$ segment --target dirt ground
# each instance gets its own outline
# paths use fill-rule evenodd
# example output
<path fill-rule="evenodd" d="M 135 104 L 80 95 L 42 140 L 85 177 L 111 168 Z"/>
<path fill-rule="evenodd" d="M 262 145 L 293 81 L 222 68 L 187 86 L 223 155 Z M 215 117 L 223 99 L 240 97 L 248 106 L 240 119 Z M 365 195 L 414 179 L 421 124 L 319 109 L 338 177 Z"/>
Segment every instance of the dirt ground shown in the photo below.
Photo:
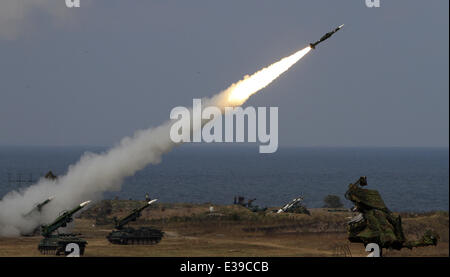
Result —
<path fill-rule="evenodd" d="M 154 245 L 113 245 L 104 237 L 113 229 L 112 216 L 123 216 L 133 209 L 140 206 L 144 202 L 115 200 L 106 205 L 102 202 L 85 211 L 73 222 L 73 233 L 83 233 L 83 238 L 88 241 L 85 252 L 85 257 L 99 256 L 103 257 L 116 256 L 162 256 L 166 257 L 223 256 L 231 257 L 236 256 L 306 256 L 310 257 L 331 256 L 350 256 L 355 257 L 367 255 L 362 244 L 347 242 L 346 223 L 352 212 L 331 212 L 325 209 L 310 209 L 312 215 L 293 214 L 253 213 L 242 207 L 234 205 L 226 206 L 214 206 L 215 212 L 209 213 L 210 204 L 158 204 L 144 211 L 141 218 L 131 224 L 133 226 L 151 226 L 162 229 L 165 233 L 161 242 Z M 414 239 L 421 235 L 426 228 L 432 228 L 440 234 L 440 240 L 437 246 L 400 250 L 384 250 L 384 256 L 449 256 L 449 218 L 447 212 L 429 212 L 431 213 L 402 214 L 404 230 L 408 239 Z M 0 256 L 44 256 L 36 248 L 42 236 L 28 237 L 0 238 Z"/>

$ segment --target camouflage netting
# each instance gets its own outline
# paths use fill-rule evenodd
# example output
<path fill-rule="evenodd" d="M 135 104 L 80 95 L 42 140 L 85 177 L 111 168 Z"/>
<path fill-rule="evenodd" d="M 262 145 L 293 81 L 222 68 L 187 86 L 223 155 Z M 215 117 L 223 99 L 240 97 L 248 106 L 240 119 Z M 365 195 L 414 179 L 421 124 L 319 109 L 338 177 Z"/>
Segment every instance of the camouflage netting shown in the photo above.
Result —
<path fill-rule="evenodd" d="M 348 223 L 348 237 L 349 241 L 362 243 L 366 245 L 370 243 L 377 243 L 382 248 L 390 248 L 394 249 L 409 248 L 432 245 L 436 245 L 439 238 L 438 234 L 431 230 L 427 230 L 420 240 L 414 241 L 407 241 L 404 235 L 400 215 L 395 215 L 387 208 L 378 191 L 367 189 L 360 187 L 367 185 L 366 177 L 361 177 L 356 183 L 350 184 L 345 196 L 349 200 L 355 204 L 355 208 L 360 214 Z"/>
<path fill-rule="evenodd" d="M 364 210 L 377 209 L 389 213 L 389 209 L 387 208 L 378 191 L 374 190 L 360 188 L 357 184 L 350 184 L 348 192 L 347 190 L 348 199 L 353 202 L 361 209 Z"/>

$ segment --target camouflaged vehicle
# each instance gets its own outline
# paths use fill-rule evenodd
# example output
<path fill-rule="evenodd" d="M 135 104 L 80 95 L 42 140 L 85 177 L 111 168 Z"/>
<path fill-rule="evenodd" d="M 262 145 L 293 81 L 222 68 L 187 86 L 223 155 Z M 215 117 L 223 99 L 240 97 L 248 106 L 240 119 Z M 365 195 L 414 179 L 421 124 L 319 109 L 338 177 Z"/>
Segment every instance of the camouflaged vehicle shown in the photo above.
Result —
<path fill-rule="evenodd" d="M 350 184 L 344 196 L 355 204 L 353 210 L 359 213 L 349 221 L 347 226 L 348 232 L 348 238 L 350 242 L 363 243 L 365 246 L 370 243 L 376 243 L 380 248 L 401 250 L 403 248 L 409 248 L 436 245 L 439 238 L 438 234 L 431 230 L 427 230 L 419 240 L 413 241 L 408 241 L 405 237 L 402 226 L 401 217 L 392 213 L 387 207 L 377 190 L 364 189 L 363 186 L 367 186 L 367 178 L 364 176 L 358 179 L 354 184 Z"/>

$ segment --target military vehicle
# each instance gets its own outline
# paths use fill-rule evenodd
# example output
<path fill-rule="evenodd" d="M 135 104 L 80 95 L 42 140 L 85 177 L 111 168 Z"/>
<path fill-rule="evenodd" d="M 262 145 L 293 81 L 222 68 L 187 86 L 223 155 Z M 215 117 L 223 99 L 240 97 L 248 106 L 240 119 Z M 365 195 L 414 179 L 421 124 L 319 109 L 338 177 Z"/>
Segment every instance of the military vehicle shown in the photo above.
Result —
<path fill-rule="evenodd" d="M 150 201 L 140 208 L 135 209 L 129 214 L 123 218 L 118 220 L 114 216 L 115 225 L 115 229 L 105 237 L 112 243 L 124 245 L 131 244 L 155 244 L 161 241 L 164 234 L 165 233 L 160 230 L 148 227 L 141 227 L 137 229 L 130 227 L 124 227 L 129 223 L 136 220 L 140 217 L 143 210 L 148 207 L 153 203 L 157 201 L 156 199 Z"/>
<path fill-rule="evenodd" d="M 38 217 L 42 210 L 44 206 L 48 204 L 53 198 L 54 197 L 50 197 L 43 201 L 44 202 L 39 203 L 32 208 L 29 212 L 23 215 L 23 217 L 27 219 L 31 218 L 35 216 Z M 39 223 L 32 231 L 26 232 L 22 232 L 21 235 L 24 236 L 32 236 L 39 235 L 40 233 L 40 228 Z"/>
<path fill-rule="evenodd" d="M 290 202 L 285 205 L 280 209 L 277 212 L 277 213 L 281 213 L 285 212 L 290 213 L 297 213 L 310 215 L 310 213 L 308 209 L 303 205 L 302 206 L 302 202 L 304 198 L 302 196 L 298 196 L 300 197 L 294 199 Z"/>
<path fill-rule="evenodd" d="M 408 241 L 405 237 L 402 227 L 401 219 L 400 215 L 395 215 L 388 209 L 377 190 L 363 189 L 362 187 L 367 185 L 367 176 L 362 176 L 354 184 L 350 184 L 345 194 L 345 198 L 353 202 L 355 206 L 352 210 L 359 213 L 349 221 L 347 226 L 348 232 L 348 238 L 350 242 L 362 243 L 366 246 L 371 243 L 376 243 L 380 249 L 380 253 L 383 248 L 388 249 L 394 249 L 399 250 L 403 248 L 409 248 L 436 245 L 440 236 L 431 230 L 427 230 L 424 234 L 421 239 L 414 241 Z"/>
<path fill-rule="evenodd" d="M 49 203 L 54 197 L 50 197 L 48 198 L 42 202 L 37 204 L 27 213 L 23 216 L 25 217 L 29 217 L 33 214 L 37 212 L 41 212 L 43 207 Z"/>
<path fill-rule="evenodd" d="M 267 209 L 267 207 L 260 207 L 257 205 L 253 205 L 251 202 L 250 205 L 247 206 L 248 209 L 253 212 L 265 212 Z"/>
<path fill-rule="evenodd" d="M 78 211 L 87 205 L 91 201 L 87 201 L 82 203 L 73 209 L 69 211 L 64 212 L 59 216 L 50 224 L 41 226 L 41 235 L 45 238 L 40 241 L 38 246 L 38 250 L 43 254 L 66 255 L 70 253 L 70 250 L 66 250 L 75 244 L 79 249 L 79 255 L 83 255 L 87 242 L 80 237 L 79 238 L 79 234 L 53 234 L 58 229 L 62 227 L 66 227 L 68 223 L 72 222 L 73 220 L 72 216 Z"/>
<path fill-rule="evenodd" d="M 253 205 L 253 203 L 256 199 L 257 198 L 247 200 L 247 203 L 245 203 L 245 197 L 239 196 L 234 198 L 234 204 L 236 204 L 244 207 L 248 209 L 253 212 L 263 212 L 267 210 L 267 207 L 260 207 L 257 205 Z"/>

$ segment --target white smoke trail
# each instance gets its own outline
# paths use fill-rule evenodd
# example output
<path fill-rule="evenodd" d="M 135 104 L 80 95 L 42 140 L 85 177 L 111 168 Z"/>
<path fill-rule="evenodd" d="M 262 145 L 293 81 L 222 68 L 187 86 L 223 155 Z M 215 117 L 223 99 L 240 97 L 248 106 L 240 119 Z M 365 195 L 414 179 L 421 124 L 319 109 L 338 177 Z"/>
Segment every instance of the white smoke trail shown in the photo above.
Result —
<path fill-rule="evenodd" d="M 119 190 L 124 178 L 131 176 L 148 165 L 160 162 L 161 156 L 171 150 L 176 144 L 172 142 L 169 136 L 172 123 L 170 121 L 157 127 L 138 131 L 131 137 L 124 138 L 119 145 L 102 154 L 85 153 L 77 163 L 69 167 L 67 175 L 59 177 L 56 182 L 44 179 L 22 191 L 13 191 L 7 194 L 0 202 L 0 236 L 15 236 L 30 232 L 40 224 L 51 222 L 62 210 L 71 209 L 82 202 L 88 200 L 100 200 L 104 191 Z M 307 47 L 253 74 L 234 84 L 214 97 L 202 101 L 205 106 L 214 105 L 223 108 L 227 106 L 238 106 L 243 104 L 250 96 L 268 85 L 310 51 L 311 47 Z M 53 200 L 43 208 L 42 212 L 30 217 L 22 216 L 32 209 L 35 204 L 43 201 L 50 196 L 54 196 Z"/>

